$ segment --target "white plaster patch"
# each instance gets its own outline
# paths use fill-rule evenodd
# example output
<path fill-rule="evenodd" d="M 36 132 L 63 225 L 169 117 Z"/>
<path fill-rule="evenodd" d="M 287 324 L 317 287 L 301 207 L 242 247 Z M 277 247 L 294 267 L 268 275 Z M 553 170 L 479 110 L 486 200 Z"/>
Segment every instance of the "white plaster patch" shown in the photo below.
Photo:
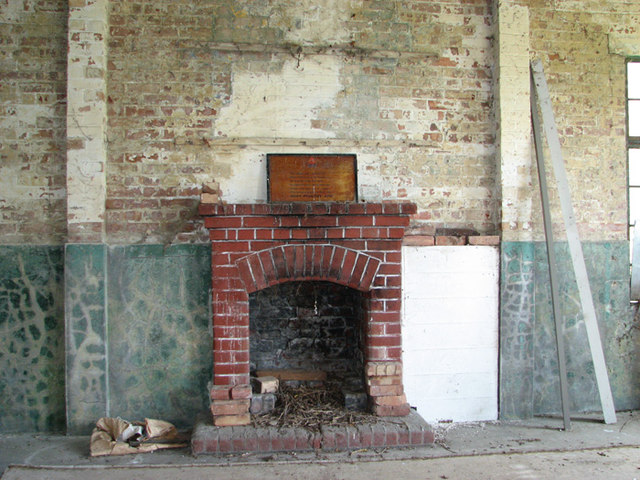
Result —
<path fill-rule="evenodd" d="M 299 59 L 291 58 L 284 61 L 281 71 L 277 72 L 253 71 L 244 63 L 239 63 L 234 66 L 233 77 L 233 91 L 229 105 L 222 108 L 214 128 L 214 136 L 253 138 L 257 137 L 278 138 L 331 138 L 336 134 L 313 127 L 311 122 L 317 115 L 318 111 L 335 105 L 336 98 L 341 89 L 340 80 L 340 59 L 323 55 Z"/>
<path fill-rule="evenodd" d="M 528 8 L 500 1 L 498 8 L 499 28 L 499 39 L 497 52 L 498 62 L 498 82 L 496 94 L 499 129 L 498 134 L 500 167 L 502 186 L 502 223 L 510 227 L 504 231 L 504 240 L 525 240 L 530 236 L 527 225 L 530 225 L 532 216 L 532 204 L 530 196 L 532 163 L 531 138 L 529 59 L 529 21 Z"/>
<path fill-rule="evenodd" d="M 640 56 L 640 32 L 634 32 L 632 33 L 612 33 L 608 35 L 609 45 L 609 52 L 615 54 L 626 56 Z"/>
<path fill-rule="evenodd" d="M 106 148 L 104 141 L 104 130 L 100 127 L 85 126 L 81 129 L 68 127 L 69 134 L 79 134 L 84 141 L 84 148 L 76 150 L 67 150 L 67 206 L 71 223 L 92 222 L 101 222 L 104 216 L 106 193 L 106 178 L 104 168 L 105 164 Z"/>
<path fill-rule="evenodd" d="M 358 167 L 357 176 L 359 193 L 359 201 L 374 202 L 378 202 L 383 200 L 382 194 L 383 188 L 383 181 L 380 172 L 380 165 L 379 152 L 377 151 L 374 153 L 360 153 L 357 157 Z"/>
<path fill-rule="evenodd" d="M 216 180 L 220 185 L 222 199 L 229 203 L 245 203 L 264 202 L 267 198 L 266 156 L 260 152 L 253 149 L 247 149 L 239 152 L 219 152 L 214 155 L 214 163 L 217 168 L 231 172 L 230 176 L 223 178 L 217 176 Z"/>

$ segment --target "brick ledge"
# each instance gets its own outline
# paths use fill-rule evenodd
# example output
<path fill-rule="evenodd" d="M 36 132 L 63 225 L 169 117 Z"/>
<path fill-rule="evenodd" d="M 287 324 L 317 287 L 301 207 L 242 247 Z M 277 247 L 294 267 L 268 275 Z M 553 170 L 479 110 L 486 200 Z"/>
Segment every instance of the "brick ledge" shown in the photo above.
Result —
<path fill-rule="evenodd" d="M 496 235 L 416 235 L 406 234 L 402 241 L 403 246 L 462 246 L 466 245 L 479 246 L 500 246 L 500 236 Z"/>
<path fill-rule="evenodd" d="M 353 202 L 304 202 L 300 203 L 290 202 L 283 203 L 245 204 L 200 203 L 198 210 L 201 216 L 228 216 L 277 215 L 414 215 L 417 211 L 416 203 L 408 202 L 357 203 Z"/>

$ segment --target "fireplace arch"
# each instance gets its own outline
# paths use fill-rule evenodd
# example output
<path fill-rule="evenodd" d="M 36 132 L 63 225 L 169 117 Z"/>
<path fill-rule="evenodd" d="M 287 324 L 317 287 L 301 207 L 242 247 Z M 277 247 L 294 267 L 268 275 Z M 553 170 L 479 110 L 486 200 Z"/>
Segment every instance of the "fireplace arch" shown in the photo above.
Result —
<path fill-rule="evenodd" d="M 258 290 L 286 281 L 326 281 L 343 285 L 364 292 L 370 291 L 374 279 L 381 263 L 380 259 L 362 252 L 336 245 L 326 244 L 290 244 L 271 248 L 250 254 L 236 262 L 243 282 L 248 293 L 252 293 Z"/>

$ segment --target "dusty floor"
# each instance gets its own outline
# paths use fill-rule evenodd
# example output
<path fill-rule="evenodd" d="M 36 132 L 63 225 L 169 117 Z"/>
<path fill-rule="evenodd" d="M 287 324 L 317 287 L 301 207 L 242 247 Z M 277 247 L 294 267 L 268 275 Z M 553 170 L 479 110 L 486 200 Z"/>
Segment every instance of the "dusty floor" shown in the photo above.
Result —
<path fill-rule="evenodd" d="M 311 478 L 334 479 L 382 478 L 487 479 L 577 478 L 640 479 L 640 412 L 619 413 L 617 424 L 606 425 L 597 417 L 573 418 L 571 431 L 563 432 L 560 418 L 540 418 L 519 422 L 488 422 L 435 425 L 437 443 L 429 447 L 409 449 L 363 450 L 351 452 L 335 452 L 283 453 L 193 457 L 188 449 L 115 457 L 92 458 L 88 457 L 88 437 L 23 435 L 0 435 L 0 471 L 5 472 L 3 480 L 102 478 L 114 480 L 134 477 L 138 479 L 155 478 L 181 479 L 186 478 Z"/>

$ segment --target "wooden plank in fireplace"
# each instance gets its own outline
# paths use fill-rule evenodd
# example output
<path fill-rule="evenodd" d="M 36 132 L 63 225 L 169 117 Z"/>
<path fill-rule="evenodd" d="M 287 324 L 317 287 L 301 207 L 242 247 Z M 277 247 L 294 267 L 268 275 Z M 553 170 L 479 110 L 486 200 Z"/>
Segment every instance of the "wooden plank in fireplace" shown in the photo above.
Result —
<path fill-rule="evenodd" d="M 327 373 L 323 371 L 317 370 L 280 369 L 279 369 L 277 370 L 260 370 L 256 371 L 256 376 L 260 377 L 267 376 L 272 376 L 277 378 L 281 381 L 325 381 L 327 377 Z"/>

